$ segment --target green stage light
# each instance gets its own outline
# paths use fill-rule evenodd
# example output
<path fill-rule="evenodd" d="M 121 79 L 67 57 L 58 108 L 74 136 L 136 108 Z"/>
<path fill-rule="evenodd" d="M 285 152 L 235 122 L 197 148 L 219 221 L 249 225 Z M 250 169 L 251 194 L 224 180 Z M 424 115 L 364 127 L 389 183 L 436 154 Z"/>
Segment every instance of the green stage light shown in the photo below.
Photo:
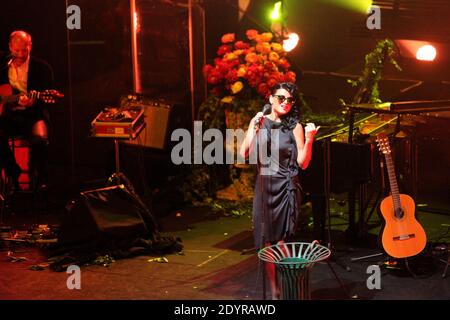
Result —
<path fill-rule="evenodd" d="M 371 0 L 322 0 L 320 1 L 324 2 L 337 6 L 351 10 L 359 12 L 363 14 L 367 14 L 368 10 L 372 5 L 373 1 Z"/>
<path fill-rule="evenodd" d="M 271 20 L 276 21 L 281 19 L 282 17 L 282 1 L 279 1 L 274 4 L 274 7 L 270 15 Z"/>

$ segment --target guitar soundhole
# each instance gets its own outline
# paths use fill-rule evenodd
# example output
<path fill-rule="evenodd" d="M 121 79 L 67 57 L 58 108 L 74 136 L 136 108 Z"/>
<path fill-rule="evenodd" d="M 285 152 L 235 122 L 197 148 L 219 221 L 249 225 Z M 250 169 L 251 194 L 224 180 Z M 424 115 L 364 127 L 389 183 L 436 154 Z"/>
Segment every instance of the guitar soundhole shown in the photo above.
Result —
<path fill-rule="evenodd" d="M 395 216 L 398 220 L 399 219 L 403 218 L 404 214 L 404 210 L 402 208 L 398 208 L 396 209 L 395 210 Z"/>

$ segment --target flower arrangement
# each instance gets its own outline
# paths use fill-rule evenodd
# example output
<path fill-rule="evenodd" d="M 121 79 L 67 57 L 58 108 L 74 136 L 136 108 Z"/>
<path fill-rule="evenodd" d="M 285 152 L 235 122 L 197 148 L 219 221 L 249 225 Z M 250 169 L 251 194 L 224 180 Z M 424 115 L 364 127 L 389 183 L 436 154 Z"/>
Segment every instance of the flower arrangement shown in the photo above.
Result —
<path fill-rule="evenodd" d="M 212 86 L 211 92 L 217 97 L 221 97 L 224 103 L 230 102 L 235 96 L 248 94 L 252 95 L 256 94 L 266 99 L 270 94 L 270 90 L 279 82 L 287 81 L 292 82 L 296 82 L 296 74 L 289 70 L 291 66 L 286 58 L 286 54 L 281 43 L 274 41 L 274 37 L 272 33 L 268 32 L 259 34 L 257 30 L 249 30 L 245 33 L 249 41 L 236 41 L 235 34 L 231 33 L 223 35 L 221 39 L 222 44 L 217 51 L 218 56 L 214 61 L 213 65 L 208 64 L 204 66 L 203 71 L 208 84 Z"/>

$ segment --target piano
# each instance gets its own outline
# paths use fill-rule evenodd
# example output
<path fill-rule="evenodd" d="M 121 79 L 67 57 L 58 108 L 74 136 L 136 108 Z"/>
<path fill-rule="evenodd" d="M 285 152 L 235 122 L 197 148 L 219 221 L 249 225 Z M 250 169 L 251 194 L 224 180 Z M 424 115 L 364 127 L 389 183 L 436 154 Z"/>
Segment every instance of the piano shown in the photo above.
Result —
<path fill-rule="evenodd" d="M 329 198 L 331 193 L 341 194 L 346 192 L 348 196 L 348 203 L 349 225 L 346 233 L 349 239 L 353 241 L 363 239 L 366 235 L 367 229 L 365 217 L 365 211 L 368 205 L 366 201 L 366 185 L 374 179 L 376 175 L 380 175 L 380 170 L 376 169 L 379 159 L 377 148 L 374 142 L 374 137 L 378 132 L 382 131 L 396 135 L 402 128 L 401 119 L 406 120 L 408 126 L 415 126 L 415 121 L 426 122 L 423 118 L 418 120 L 417 115 L 430 114 L 436 115 L 445 111 L 450 111 L 450 100 L 435 100 L 431 101 L 411 101 L 375 104 L 359 104 L 346 106 L 348 111 L 348 123 L 319 132 L 313 145 L 313 157 L 307 170 L 301 171 L 300 176 L 303 191 L 309 198 L 312 204 L 314 224 L 314 235 L 316 239 L 324 240 L 329 210 Z M 356 203 L 360 203 L 358 212 L 358 222 L 356 215 Z M 358 128 L 358 136 L 354 134 L 354 128 Z M 413 157 L 416 155 L 400 155 L 404 157 Z M 411 121 L 407 118 L 411 115 L 415 118 Z M 414 176 L 411 183 L 416 184 Z"/>
<path fill-rule="evenodd" d="M 300 171 L 300 179 L 303 191 L 308 195 L 312 204 L 313 217 L 314 221 L 314 233 L 315 239 L 324 240 L 329 207 L 328 199 L 330 198 L 330 193 L 340 194 L 343 193 L 348 193 L 349 225 L 347 232 L 351 239 L 355 239 L 359 236 L 356 223 L 355 210 L 355 196 L 359 186 L 369 182 L 372 176 L 373 145 L 363 142 L 348 143 L 347 141 L 339 141 L 338 137 L 341 131 L 337 131 L 324 134 L 319 131 L 313 144 L 313 156 L 308 168 L 309 169 Z"/>

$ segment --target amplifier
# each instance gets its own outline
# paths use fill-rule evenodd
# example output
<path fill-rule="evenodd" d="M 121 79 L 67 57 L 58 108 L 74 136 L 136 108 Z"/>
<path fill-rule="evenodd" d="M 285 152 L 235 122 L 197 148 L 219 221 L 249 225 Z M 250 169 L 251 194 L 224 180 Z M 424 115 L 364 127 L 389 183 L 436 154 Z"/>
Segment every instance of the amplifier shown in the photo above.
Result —
<path fill-rule="evenodd" d="M 121 99 L 121 107 L 139 107 L 143 109 L 145 126 L 137 139 L 130 140 L 121 141 L 126 144 L 158 149 L 162 150 L 166 148 L 167 134 L 173 105 L 163 100 L 157 99 L 153 99 L 143 95 L 132 94 L 132 95 L 123 96 Z"/>
<path fill-rule="evenodd" d="M 101 111 L 91 123 L 91 134 L 95 137 L 113 138 L 130 139 L 134 139 L 138 136 L 145 126 L 144 115 L 144 108 L 137 106 L 122 108 L 108 107 Z"/>

